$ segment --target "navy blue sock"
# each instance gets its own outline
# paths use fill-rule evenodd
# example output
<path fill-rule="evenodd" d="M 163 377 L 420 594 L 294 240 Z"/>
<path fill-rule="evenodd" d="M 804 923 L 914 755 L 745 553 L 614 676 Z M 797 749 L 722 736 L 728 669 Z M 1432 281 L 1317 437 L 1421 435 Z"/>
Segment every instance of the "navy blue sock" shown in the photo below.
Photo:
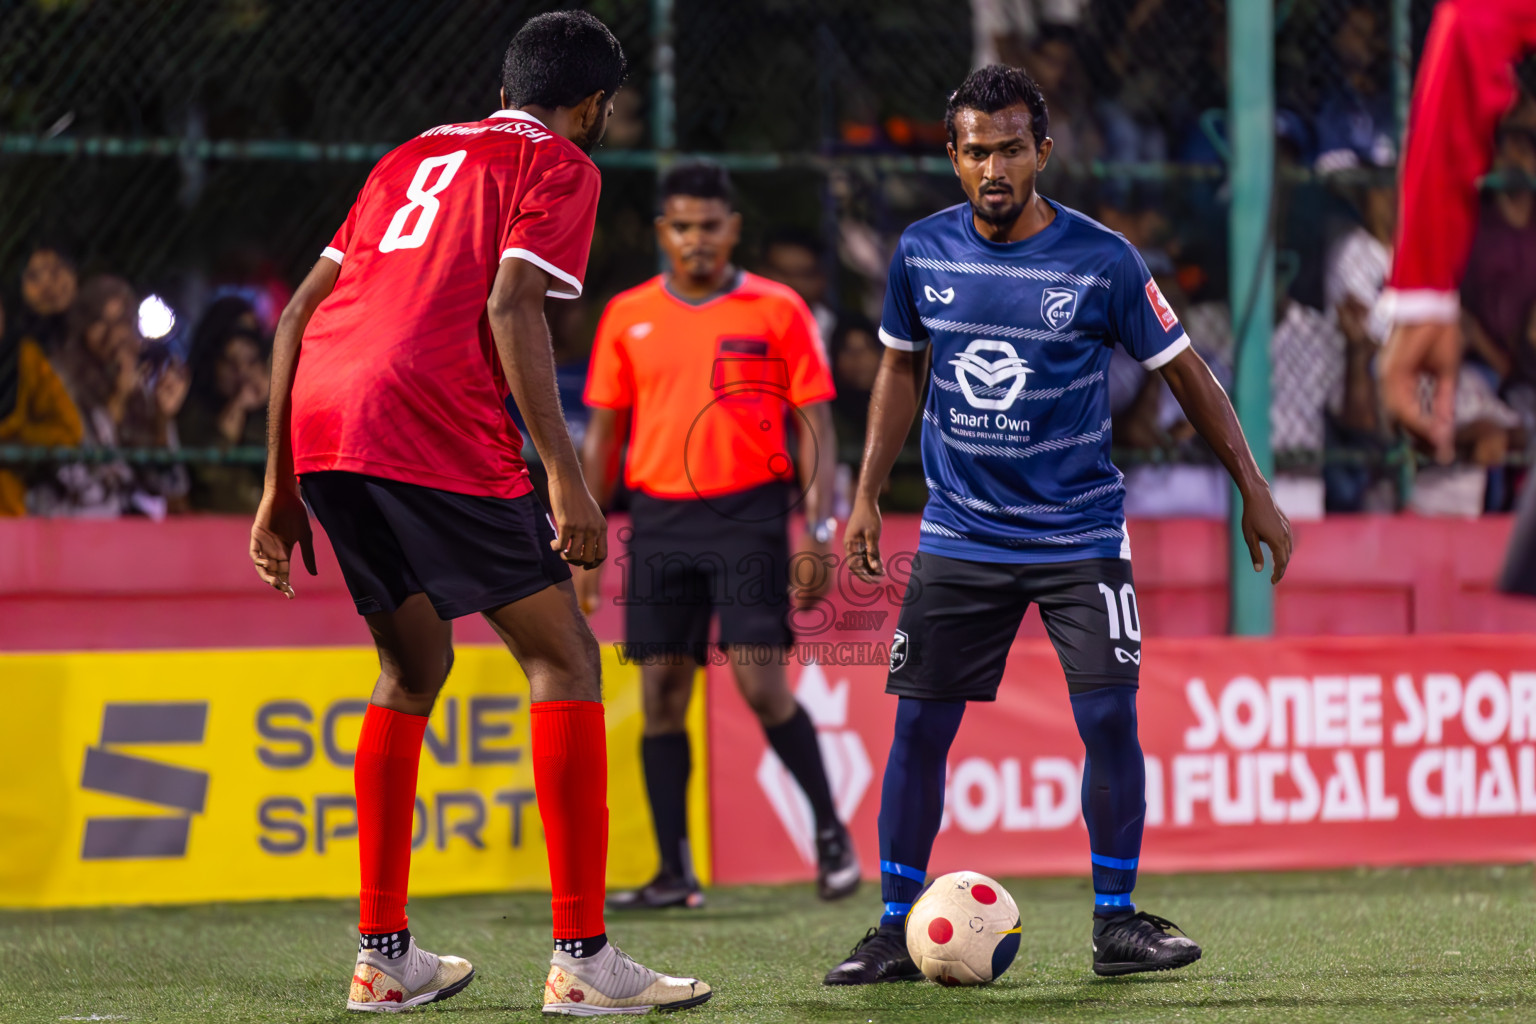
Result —
<path fill-rule="evenodd" d="M 1145 816 L 1145 764 L 1137 736 L 1136 687 L 1110 684 L 1070 695 L 1075 720 L 1087 754 L 1081 794 L 1083 814 L 1089 834 L 1095 899 L 1095 916 L 1108 917 L 1135 912 L 1131 896 L 1135 886 Z"/>
<path fill-rule="evenodd" d="M 942 820 L 948 751 L 963 718 L 965 703 L 901 697 L 898 701 L 895 731 L 884 775 L 878 823 L 880 842 L 882 900 L 886 901 L 880 925 L 901 924 L 922 889 L 930 853 Z"/>

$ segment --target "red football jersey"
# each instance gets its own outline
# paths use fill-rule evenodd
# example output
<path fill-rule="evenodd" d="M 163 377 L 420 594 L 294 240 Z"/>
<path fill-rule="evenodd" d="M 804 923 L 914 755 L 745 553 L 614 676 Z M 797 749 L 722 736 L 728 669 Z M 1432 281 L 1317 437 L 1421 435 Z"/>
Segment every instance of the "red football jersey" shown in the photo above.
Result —
<path fill-rule="evenodd" d="M 508 390 L 489 326 L 485 308 L 502 259 L 527 259 L 553 275 L 549 296 L 571 298 L 581 294 L 599 195 L 599 171 L 582 150 L 522 111 L 501 110 L 481 122 L 434 127 L 386 155 L 372 171 L 347 218 L 323 255 L 342 265 L 334 290 L 318 307 L 304 334 L 292 392 L 292 436 L 296 472 L 345 470 L 471 495 L 515 497 L 531 490 L 518 432 L 504 405 Z"/>

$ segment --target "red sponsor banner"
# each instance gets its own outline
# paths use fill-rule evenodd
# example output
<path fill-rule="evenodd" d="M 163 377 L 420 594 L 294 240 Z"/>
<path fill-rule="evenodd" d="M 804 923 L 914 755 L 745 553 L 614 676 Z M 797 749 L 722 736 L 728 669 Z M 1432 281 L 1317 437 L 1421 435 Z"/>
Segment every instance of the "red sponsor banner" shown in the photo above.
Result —
<path fill-rule="evenodd" d="M 1536 857 L 1536 638 L 1505 636 L 1424 636 L 1375 638 L 1149 640 L 1145 645 L 1138 708 L 1141 740 L 1147 760 L 1147 826 L 1141 869 L 1155 872 L 1523 861 Z M 1083 757 L 1059 664 L 1047 641 L 1016 642 L 997 703 L 971 705 L 950 755 L 945 819 L 929 872 L 971 869 L 998 875 L 1086 873 L 1088 846 L 1078 802 Z M 813 877 L 808 810 L 735 689 L 728 667 L 710 668 L 710 744 L 715 879 L 721 883 L 781 881 Z M 878 633 L 831 634 L 790 657 L 789 679 L 818 727 L 833 789 L 871 878 L 877 870 L 880 786 L 896 708 L 877 657 L 888 647 L 892 622 Z"/>

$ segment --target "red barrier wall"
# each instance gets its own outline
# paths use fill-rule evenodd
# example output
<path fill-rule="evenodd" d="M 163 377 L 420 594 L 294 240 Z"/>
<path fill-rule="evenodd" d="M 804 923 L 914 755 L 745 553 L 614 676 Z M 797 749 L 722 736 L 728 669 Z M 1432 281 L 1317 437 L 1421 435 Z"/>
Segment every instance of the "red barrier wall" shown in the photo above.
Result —
<path fill-rule="evenodd" d="M 1247 641 L 1224 638 L 1147 640 L 1137 714 L 1147 767 L 1147 827 L 1140 867 L 1152 872 L 1530 861 L 1536 855 L 1536 637 L 1409 637 Z M 971 705 L 950 754 L 945 821 L 928 868 L 930 876 L 961 868 L 995 874 L 1088 874 L 1088 843 L 1078 804 L 1083 755 L 1058 662 L 1047 641 L 1019 640 L 1013 648 L 997 703 Z M 727 669 L 713 669 L 709 700 L 714 872 L 718 883 L 775 882 L 814 878 L 809 809 L 739 697 Z M 867 877 L 878 875 L 877 814 L 896 701 L 884 692 L 885 668 L 853 645 L 823 652 L 864 664 L 790 665 L 790 681 L 817 727 L 838 811 L 851 826 Z"/>
<path fill-rule="evenodd" d="M 185 517 L 158 524 L 136 519 L 103 522 L 35 519 L 0 520 L 0 650 L 45 650 L 353 644 L 366 641 L 324 536 L 316 535 L 321 576 L 296 578 L 297 600 L 288 604 L 258 584 L 246 555 L 249 520 L 233 517 Z M 1281 636 L 1499 632 L 1536 634 L 1536 604 L 1491 593 L 1511 523 L 1507 516 L 1465 520 L 1359 516 L 1297 524 L 1297 557 L 1277 596 L 1277 633 Z M 1201 521 L 1145 521 L 1131 525 L 1139 601 L 1148 637 L 1220 636 L 1226 628 L 1226 533 L 1224 524 Z M 916 549 L 916 516 L 890 516 L 884 529 L 887 553 Z M 606 603 L 593 624 L 602 638 L 618 638 L 622 624 L 617 609 Z M 483 622 L 460 619 L 457 635 L 464 641 L 495 642 Z M 1023 636 L 1042 636 L 1037 618 L 1029 617 Z M 606 590 L 618 594 L 618 572 L 605 573 Z M 611 540 L 625 520 L 617 516 L 610 525 Z"/>

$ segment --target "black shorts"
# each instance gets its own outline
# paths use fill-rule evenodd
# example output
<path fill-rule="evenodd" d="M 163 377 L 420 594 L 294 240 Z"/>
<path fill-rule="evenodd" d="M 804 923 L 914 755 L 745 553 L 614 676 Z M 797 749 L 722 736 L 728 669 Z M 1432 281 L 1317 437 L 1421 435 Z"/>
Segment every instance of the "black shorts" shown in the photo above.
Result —
<path fill-rule="evenodd" d="M 623 559 L 625 572 L 626 658 L 637 661 L 685 656 L 706 664 L 711 616 L 719 614 L 719 645 L 791 645 L 795 637 L 788 623 L 789 554 L 787 532 L 791 492 L 786 485 L 775 483 L 705 500 L 669 500 L 636 493 L 631 502 L 631 531 Z"/>
<path fill-rule="evenodd" d="M 394 611 L 410 594 L 425 593 L 443 620 L 500 607 L 572 577 L 568 565 L 548 545 L 557 536 L 541 503 L 532 492 L 512 499 L 462 494 L 350 472 L 330 471 L 302 474 L 301 493 L 328 535 L 359 614 Z"/>
<path fill-rule="evenodd" d="M 887 693 L 928 699 L 995 701 L 1009 651 L 1030 603 L 1037 604 L 1069 686 L 1138 685 L 1141 650 L 1138 616 L 1129 559 L 1093 559 L 1063 563 L 1009 564 L 971 562 L 920 552 L 915 556 L 892 647 Z"/>

